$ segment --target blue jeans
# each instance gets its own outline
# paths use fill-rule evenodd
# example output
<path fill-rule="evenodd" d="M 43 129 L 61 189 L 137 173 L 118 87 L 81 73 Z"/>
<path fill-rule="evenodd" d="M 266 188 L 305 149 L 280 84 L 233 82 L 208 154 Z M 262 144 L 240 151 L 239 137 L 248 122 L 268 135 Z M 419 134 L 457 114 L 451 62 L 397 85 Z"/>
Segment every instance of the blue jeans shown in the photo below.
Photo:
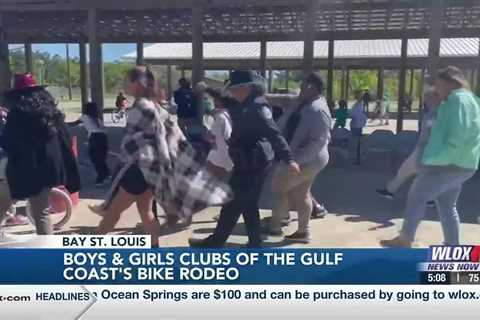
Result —
<path fill-rule="evenodd" d="M 434 200 L 436 205 L 444 235 L 445 244 L 450 245 L 455 245 L 459 244 L 459 235 L 460 221 L 456 206 L 461 190 L 463 183 L 473 176 L 474 171 L 465 169 L 450 167 L 422 167 L 419 171 L 412 185 L 408 194 L 405 219 L 402 230 L 402 234 L 408 241 L 414 241 L 416 231 L 425 214 L 426 208 L 426 202 Z"/>

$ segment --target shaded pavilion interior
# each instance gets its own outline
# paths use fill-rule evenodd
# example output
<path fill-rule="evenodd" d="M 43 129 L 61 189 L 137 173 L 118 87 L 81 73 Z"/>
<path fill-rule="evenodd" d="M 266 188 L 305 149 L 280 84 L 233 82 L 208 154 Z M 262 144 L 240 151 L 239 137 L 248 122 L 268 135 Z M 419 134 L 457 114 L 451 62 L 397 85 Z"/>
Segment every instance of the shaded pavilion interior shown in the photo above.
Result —
<path fill-rule="evenodd" d="M 188 0 L 184 1 L 154 0 L 1 0 L 0 5 L 0 90 L 5 90 L 10 84 L 8 44 L 24 43 L 27 69 L 32 70 L 32 43 L 79 43 L 80 49 L 82 101 L 92 100 L 103 108 L 104 96 L 102 43 L 137 43 L 137 64 L 144 63 L 143 43 L 192 42 L 192 80 L 195 84 L 204 76 L 203 47 L 204 42 L 260 42 L 260 55 L 257 68 L 264 76 L 267 72 L 266 45 L 268 41 L 303 41 L 303 57 L 300 68 L 305 72 L 314 70 L 316 63 L 314 56 L 314 41 L 319 40 L 328 41 L 327 70 L 327 101 L 332 105 L 332 85 L 335 66 L 335 40 L 401 39 L 401 53 L 395 64 L 399 70 L 399 104 L 404 104 L 408 69 L 416 67 L 415 61 L 408 59 L 407 51 L 409 39 L 428 38 L 428 57 L 422 67 L 432 76 L 439 67 L 449 63 L 440 58 L 440 38 L 455 38 L 480 37 L 480 2 L 476 0 L 241 0 Z M 480 79 L 480 49 L 477 57 L 468 61 L 469 68 L 477 70 L 476 77 Z M 402 131 L 403 108 L 399 108 L 397 130 Z M 369 65 L 364 68 L 382 68 L 381 61 L 376 65 Z M 91 89 L 88 95 L 87 85 Z"/>

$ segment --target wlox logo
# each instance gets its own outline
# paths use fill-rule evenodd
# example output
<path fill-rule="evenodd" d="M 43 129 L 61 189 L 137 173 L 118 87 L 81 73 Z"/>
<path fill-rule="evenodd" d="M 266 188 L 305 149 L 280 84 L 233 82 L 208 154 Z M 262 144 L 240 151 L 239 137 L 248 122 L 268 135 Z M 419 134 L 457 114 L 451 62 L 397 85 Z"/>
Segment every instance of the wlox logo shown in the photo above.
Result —
<path fill-rule="evenodd" d="M 429 250 L 429 261 L 432 262 L 480 262 L 480 246 L 432 246 Z"/>

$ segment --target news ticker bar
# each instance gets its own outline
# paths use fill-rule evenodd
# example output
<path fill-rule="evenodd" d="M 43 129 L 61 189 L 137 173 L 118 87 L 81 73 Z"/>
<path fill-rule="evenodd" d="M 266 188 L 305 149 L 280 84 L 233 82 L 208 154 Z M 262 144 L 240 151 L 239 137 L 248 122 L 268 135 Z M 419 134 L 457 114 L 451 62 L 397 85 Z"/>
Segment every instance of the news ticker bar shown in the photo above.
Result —
<path fill-rule="evenodd" d="M 420 284 L 437 285 L 480 285 L 480 272 L 420 272 Z"/>
<path fill-rule="evenodd" d="M 20 286 L 0 286 L 0 295 L 5 301 L 0 304 L 0 319 L 14 320 L 19 319 L 162 319 L 190 320 L 207 319 L 215 320 L 226 319 L 236 320 L 248 319 L 318 319 L 320 314 L 322 319 L 393 319 L 399 319 L 450 320 L 477 319 L 480 287 L 472 286 L 446 286 L 396 285 L 392 286 L 372 285 L 359 286 L 349 285 L 234 285 L 118 286 L 73 286 Z"/>

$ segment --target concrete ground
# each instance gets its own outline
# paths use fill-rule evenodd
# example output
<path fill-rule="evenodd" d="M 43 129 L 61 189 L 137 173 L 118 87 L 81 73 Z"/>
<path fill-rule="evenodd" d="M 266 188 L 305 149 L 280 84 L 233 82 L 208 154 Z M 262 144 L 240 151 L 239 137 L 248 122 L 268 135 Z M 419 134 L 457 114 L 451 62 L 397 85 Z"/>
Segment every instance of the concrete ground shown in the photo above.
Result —
<path fill-rule="evenodd" d="M 330 213 L 323 219 L 311 220 L 312 241 L 307 245 L 301 245 L 284 242 L 281 237 L 266 237 L 266 246 L 297 247 L 351 248 L 364 248 L 379 247 L 379 240 L 395 237 L 401 226 L 408 184 L 401 189 L 395 200 L 389 201 L 377 197 L 375 189 L 383 186 L 392 175 L 391 171 L 378 168 L 365 161 L 361 166 L 355 166 L 348 163 L 334 163 L 318 176 L 312 191 L 317 200 L 324 203 Z M 93 169 L 86 163 L 80 166 L 84 187 L 81 193 L 81 202 L 75 209 L 73 217 L 66 227 L 56 232 L 58 234 L 92 234 L 101 219 L 87 209 L 88 204 L 99 203 L 107 190 L 93 187 L 94 176 Z M 462 221 L 461 230 L 462 242 L 468 244 L 480 244 L 480 226 L 477 222 L 480 212 L 478 193 L 480 189 L 480 176 L 467 182 L 458 205 Z M 195 215 L 191 227 L 184 229 L 172 230 L 162 225 L 161 245 L 167 247 L 186 247 L 188 238 L 193 237 L 202 238 L 211 233 L 216 225 L 212 217 L 219 213 L 219 208 L 209 208 Z M 442 243 L 443 239 L 441 227 L 435 209 L 430 209 L 427 214 L 417 233 L 418 239 L 417 246 L 425 246 Z M 129 234 L 142 232 L 138 225 L 140 221 L 136 208 L 132 207 L 124 213 L 114 233 Z M 241 219 L 228 242 L 228 246 L 237 247 L 246 243 L 247 239 L 243 223 Z M 260 204 L 263 219 L 270 216 L 271 198 L 267 181 Z M 14 236 L 34 234 L 34 228 L 30 226 L 7 228 L 7 232 Z M 292 213 L 290 226 L 283 230 L 287 233 L 293 232 L 296 227 L 296 214 Z M 367 127 L 367 133 L 377 129 L 395 129 L 395 121 L 392 121 L 389 127 Z M 407 120 L 404 129 L 416 130 L 416 121 Z M 4 246 L 22 246 L 22 242 L 2 244 Z M 114 128 L 116 133 L 120 134 L 122 128 Z M 118 136 L 112 139 L 118 145 Z"/>

